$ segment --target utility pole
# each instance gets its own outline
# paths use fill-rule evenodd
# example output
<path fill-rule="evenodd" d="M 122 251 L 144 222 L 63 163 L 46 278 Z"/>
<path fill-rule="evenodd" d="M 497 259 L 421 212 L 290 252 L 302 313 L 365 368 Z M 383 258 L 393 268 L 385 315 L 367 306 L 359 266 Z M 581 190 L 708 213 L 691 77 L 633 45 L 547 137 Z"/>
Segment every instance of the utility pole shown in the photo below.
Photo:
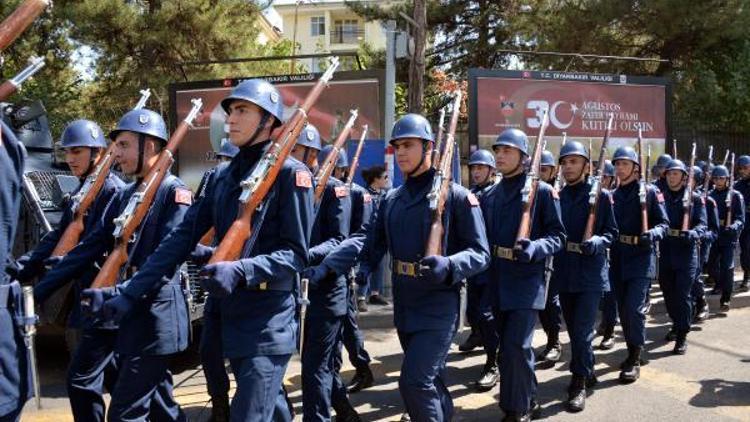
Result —
<path fill-rule="evenodd" d="M 414 7 L 412 31 L 414 43 L 414 51 L 410 62 L 409 71 L 408 102 L 409 111 L 415 113 L 423 113 L 424 79 L 426 66 L 425 61 L 425 52 L 427 32 L 427 22 L 426 0 L 413 0 Z"/>

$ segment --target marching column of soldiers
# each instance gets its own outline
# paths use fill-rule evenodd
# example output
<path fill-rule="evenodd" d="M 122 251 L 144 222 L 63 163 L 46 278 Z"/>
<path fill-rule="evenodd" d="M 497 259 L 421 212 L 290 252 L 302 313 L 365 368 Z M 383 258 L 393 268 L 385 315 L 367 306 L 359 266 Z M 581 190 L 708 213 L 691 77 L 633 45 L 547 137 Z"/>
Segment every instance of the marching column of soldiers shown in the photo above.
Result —
<path fill-rule="evenodd" d="M 169 357 L 188 348 L 188 312 L 178 269 L 188 258 L 202 266 L 200 283 L 208 293 L 200 355 L 212 406 L 211 421 L 291 421 L 295 412 L 282 381 L 294 352 L 302 356 L 302 418 L 306 421 L 362 421 L 347 396 L 374 384 L 369 357 L 357 320 L 357 290 L 388 254 L 392 257 L 394 325 L 404 354 L 398 384 L 404 407 L 402 420 L 449 421 L 455 416 L 445 371 L 447 355 L 460 327 L 461 289 L 467 283 L 470 335 L 459 350 L 483 347 L 487 358 L 475 385 L 479 391 L 490 391 L 499 383 L 499 406 L 505 421 L 528 421 L 539 416 L 535 362 L 557 363 L 563 354 L 560 336 L 563 321 L 570 338 L 570 382 L 565 403 L 572 413 L 584 410 L 588 391 L 596 386 L 594 333 L 602 334 L 600 349 L 614 348 L 614 329 L 619 320 L 627 348 L 619 378 L 624 383 L 636 382 L 645 363 L 646 319 L 652 280 L 658 280 L 672 325 L 667 338 L 677 355 L 686 354 L 690 328 L 709 314 L 701 275 L 704 266 L 720 297 L 720 312 L 729 311 L 734 288 L 734 251 L 740 244 L 744 290 L 750 279 L 750 231 L 744 227 L 750 190 L 750 156 L 737 159 L 739 179 L 734 185 L 734 166 L 692 166 L 664 154 L 657 163 L 657 181 L 647 184 L 642 152 L 628 146 L 618 147 L 609 161 L 593 161 L 590 150 L 575 140 L 564 144 L 557 159 L 545 149 L 541 131 L 533 150 L 526 133 L 514 128 L 502 131 L 489 150 L 476 150 L 469 159 L 471 191 L 449 180 L 455 121 L 441 150 L 430 123 L 423 115 L 407 114 L 394 123 L 389 140 L 405 183 L 375 202 L 366 189 L 351 183 L 353 168 L 338 142 L 325 147 L 316 127 L 293 117 L 285 121 L 281 93 L 267 80 L 241 81 L 220 104 L 226 113 L 227 136 L 217 154 L 220 163 L 205 175 L 195 197 L 179 178 L 161 166 L 181 128 L 171 136 L 161 115 L 140 106 L 124 114 L 108 137 L 94 121 L 76 120 L 67 125 L 60 139 L 70 171 L 81 180 L 80 197 L 71 196 L 59 227 L 45 236 L 35 249 L 14 261 L 11 255 L 21 200 L 24 148 L 4 122 L 0 140 L 0 261 L 9 264 L 0 277 L 0 421 L 18 421 L 24 404 L 34 391 L 31 357 L 23 331 L 29 317 L 21 288 L 36 279 L 32 297 L 40 304 L 71 282 L 75 305 L 68 322 L 80 332 L 65 379 L 71 410 L 76 421 L 187 420 L 174 398 Z M 132 218 L 140 219 L 110 286 L 99 281 L 122 243 L 122 230 Z M 357 374 L 347 385 L 340 376 L 343 346 Z M 538 320 L 546 333 L 545 349 L 537 356 L 531 344 Z M 237 387 L 232 398 L 224 361 L 228 358 Z M 134 182 L 126 184 L 104 164 L 112 162 Z M 59 246 L 77 229 L 75 241 L 60 253 Z M 244 211 L 257 195 L 262 199 L 251 207 L 252 222 Z M 233 243 L 241 226 L 250 235 Z M 287 135 L 282 141 L 272 134 L 280 130 Z"/>

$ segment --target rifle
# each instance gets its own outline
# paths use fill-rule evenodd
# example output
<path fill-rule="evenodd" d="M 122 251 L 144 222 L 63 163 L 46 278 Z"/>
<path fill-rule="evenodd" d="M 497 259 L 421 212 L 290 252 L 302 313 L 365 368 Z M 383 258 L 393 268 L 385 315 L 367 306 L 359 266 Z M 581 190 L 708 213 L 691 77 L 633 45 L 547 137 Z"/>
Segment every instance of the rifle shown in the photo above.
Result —
<path fill-rule="evenodd" d="M 432 168 L 437 169 L 440 158 L 440 151 L 442 147 L 444 131 L 445 108 L 441 108 L 439 114 L 439 120 L 438 131 L 434 148 L 431 155 L 432 164 Z"/>
<path fill-rule="evenodd" d="M 309 303 L 309 279 L 303 277 L 300 282 L 300 308 L 299 343 L 299 348 L 298 348 L 300 357 L 302 356 L 303 350 L 305 330 L 304 328 L 306 319 L 307 308 Z"/>
<path fill-rule="evenodd" d="M 558 162 L 558 171 L 554 184 L 554 189 L 559 191 L 562 185 L 562 181 L 563 175 L 562 167 Z M 566 144 L 567 140 L 567 136 L 566 132 L 563 132 L 563 138 L 561 144 L 561 149 Z"/>
<path fill-rule="evenodd" d="M 686 231 L 690 229 L 690 220 L 692 212 L 692 208 L 693 200 L 692 201 L 693 193 L 694 171 L 693 167 L 695 163 L 696 155 L 696 143 L 692 143 L 692 148 L 690 164 L 687 182 L 683 198 L 683 206 L 684 212 L 681 231 Z"/>
<path fill-rule="evenodd" d="M 648 230 L 648 211 L 647 200 L 646 173 L 643 166 L 639 165 L 639 171 L 640 175 L 639 184 L 639 199 L 641 211 L 641 232 L 645 234 Z M 638 140 L 639 162 L 643 163 L 642 129 L 638 129 Z"/>
<path fill-rule="evenodd" d="M 111 167 L 114 162 L 114 142 L 112 142 L 105 151 L 103 156 L 97 164 L 93 172 L 87 176 L 83 184 L 76 194 L 72 198 L 72 204 L 73 218 L 66 228 L 51 254 L 54 257 L 60 257 L 65 255 L 77 245 L 84 230 L 84 219 L 103 187 L 110 172 Z M 134 108 L 134 110 L 140 109 L 144 107 L 148 98 L 151 94 L 149 89 L 140 91 L 142 96 Z"/>
<path fill-rule="evenodd" d="M 650 142 L 647 146 L 646 167 L 645 171 L 646 177 L 646 183 L 650 183 L 650 179 L 652 175 L 651 172 L 650 160 L 651 158 L 651 145 Z M 639 152 L 640 154 L 640 149 Z"/>
<path fill-rule="evenodd" d="M 321 201 L 327 182 L 335 167 L 337 159 L 341 149 L 346 142 L 356 120 L 358 115 L 358 109 L 350 110 L 350 116 L 345 126 L 338 135 L 332 146 L 331 150 L 323 164 L 318 169 L 315 175 L 315 181 L 316 181 L 314 194 L 316 204 Z"/>
<path fill-rule="evenodd" d="M 296 143 L 297 138 L 307 119 L 307 114 L 317 100 L 332 77 L 339 64 L 338 58 L 333 58 L 330 66 L 311 90 L 302 105 L 297 108 L 284 126 L 282 130 L 247 179 L 241 182 L 242 192 L 239 199 L 242 205 L 239 215 L 229 228 L 208 263 L 212 264 L 218 262 L 238 260 L 252 231 L 252 218 L 258 208 L 262 205 L 285 161 Z"/>
<path fill-rule="evenodd" d="M 44 234 L 51 232 L 52 228 L 43 211 L 40 204 L 41 200 L 35 187 L 25 174 L 22 177 L 22 193 L 32 212 L 36 221 L 44 230 Z M 0 141 L 0 147 L 2 144 Z"/>
<path fill-rule="evenodd" d="M 709 171 L 712 164 L 713 156 L 713 145 L 709 145 L 708 159 L 704 178 L 702 196 L 703 196 L 704 202 L 708 195 L 708 191 L 710 180 L 710 176 Z"/>
<path fill-rule="evenodd" d="M 730 227 L 732 223 L 732 194 L 734 182 L 735 168 L 735 155 L 733 152 L 731 155 L 731 166 L 729 183 L 727 188 L 728 192 L 726 198 L 727 213 L 726 217 L 725 226 Z"/>
<path fill-rule="evenodd" d="M 50 5 L 50 0 L 26 0 L 10 15 L 0 24 L 0 52 L 4 51 L 9 45 L 15 41 L 18 36 L 25 31 L 25 29 Z"/>
<path fill-rule="evenodd" d="M 673 151 L 673 159 L 678 159 L 677 151 L 677 140 L 675 139 L 674 138 L 672 143 Z"/>
<path fill-rule="evenodd" d="M 366 135 L 368 131 L 368 126 L 369 125 L 365 124 L 362 129 L 362 133 L 350 166 L 349 173 L 347 176 L 346 185 L 351 188 L 353 181 L 359 162 L 360 156 L 362 152 Z"/>
<path fill-rule="evenodd" d="M 111 287 L 115 285 L 121 268 L 128 260 L 128 245 L 139 227 L 148 214 L 157 192 L 163 180 L 174 161 L 173 157 L 201 108 L 203 104 L 201 99 L 191 99 L 193 107 L 171 136 L 166 146 L 159 155 L 155 164 L 151 167 L 136 191 L 130 198 L 125 210 L 114 220 L 115 228 L 113 235 L 115 239 L 115 245 L 92 284 L 91 288 L 100 288 Z"/>
<path fill-rule="evenodd" d="M 726 166 L 728 158 L 729 158 L 730 151 L 727 149 L 725 153 L 724 160 L 723 158 L 722 165 Z"/>
<path fill-rule="evenodd" d="M 442 255 L 442 243 L 444 235 L 444 228 L 442 220 L 445 208 L 445 203 L 451 183 L 453 153 L 455 144 L 454 138 L 457 127 L 460 110 L 462 95 L 461 91 L 457 90 L 454 97 L 453 106 L 448 132 L 445 138 L 445 147 L 438 166 L 433 178 L 432 185 L 427 197 L 431 214 L 431 220 L 430 231 L 427 239 L 424 256 Z"/>
<path fill-rule="evenodd" d="M 593 236 L 596 222 L 596 216 L 603 187 L 601 181 L 603 175 L 605 164 L 605 158 L 607 145 L 611 134 L 614 114 L 610 114 L 600 150 L 597 168 L 595 174 L 592 178 L 592 186 L 589 195 L 589 211 L 586 225 L 583 237 L 583 241 L 589 240 Z"/>
<path fill-rule="evenodd" d="M 17 91 L 18 91 L 24 82 L 44 67 L 45 63 L 44 59 L 40 57 L 33 57 L 29 59 L 29 65 L 15 76 L 0 85 L 0 101 L 4 101 Z"/>
<path fill-rule="evenodd" d="M 542 121 L 531 161 L 530 168 L 526 177 L 525 184 L 521 191 L 522 213 L 514 249 L 521 249 L 517 242 L 522 239 L 528 239 L 530 235 L 532 219 L 531 213 L 538 187 L 540 170 L 541 156 L 545 146 L 544 136 L 549 123 L 549 117 L 548 110 L 545 108 Z"/>
<path fill-rule="evenodd" d="M 29 354 L 30 368 L 32 377 L 33 389 L 37 409 L 41 409 L 41 399 L 39 375 L 37 363 L 37 359 L 35 347 L 36 325 L 39 319 L 35 312 L 33 286 L 25 286 L 22 288 L 23 306 L 23 320 L 24 326 L 23 335 L 25 346 Z"/>

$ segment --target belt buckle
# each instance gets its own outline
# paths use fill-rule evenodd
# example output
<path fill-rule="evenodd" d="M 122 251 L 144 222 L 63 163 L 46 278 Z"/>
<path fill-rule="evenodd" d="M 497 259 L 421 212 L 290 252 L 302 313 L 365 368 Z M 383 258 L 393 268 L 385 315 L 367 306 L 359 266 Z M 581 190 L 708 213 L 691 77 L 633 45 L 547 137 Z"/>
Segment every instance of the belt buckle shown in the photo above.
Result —
<path fill-rule="evenodd" d="M 679 237 L 681 231 L 678 229 L 671 229 L 671 227 L 668 231 L 668 235 L 674 237 Z"/>
<path fill-rule="evenodd" d="M 495 255 L 500 258 L 510 260 L 514 260 L 513 251 L 511 248 L 508 248 L 497 246 L 495 248 Z"/>
<path fill-rule="evenodd" d="M 396 261 L 397 274 L 404 275 L 412 277 L 416 277 L 415 264 L 408 262 Z"/>
<path fill-rule="evenodd" d="M 581 245 L 580 243 L 568 242 L 567 241 L 566 248 L 568 252 L 572 252 L 582 254 Z"/>

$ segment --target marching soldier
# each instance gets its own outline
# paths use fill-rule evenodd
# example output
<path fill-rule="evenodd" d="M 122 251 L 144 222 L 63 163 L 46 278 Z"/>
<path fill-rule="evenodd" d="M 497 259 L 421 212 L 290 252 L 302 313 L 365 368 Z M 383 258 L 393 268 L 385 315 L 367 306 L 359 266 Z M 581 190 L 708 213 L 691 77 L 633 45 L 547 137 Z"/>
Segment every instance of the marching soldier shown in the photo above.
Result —
<path fill-rule="evenodd" d="M 80 295 L 92 282 L 98 271 L 92 260 L 86 268 L 81 271 L 83 275 L 74 282 L 73 307 L 67 324 L 71 330 L 82 330 L 80 338 L 85 339 L 74 351 L 68 370 L 67 389 L 73 415 L 76 420 L 104 421 L 105 409 L 103 390 L 104 384 L 109 391 L 113 391 L 117 365 L 112 357 L 116 330 L 91 318 L 85 318 L 81 311 Z M 60 143 L 65 152 L 66 162 L 74 175 L 82 182 L 78 189 L 82 189 L 84 180 L 97 166 L 107 145 L 101 129 L 95 122 L 87 120 L 76 120 L 67 125 L 61 137 Z M 20 280 L 29 281 L 43 272 L 45 262 L 49 265 L 59 261 L 63 257 L 52 257 L 53 250 L 73 218 L 74 212 L 70 202 L 64 211 L 59 227 L 47 234 L 33 250 L 19 260 L 24 265 L 18 276 Z M 92 206 L 84 217 L 82 239 L 91 232 L 104 214 L 105 208 L 115 194 L 125 185 L 116 175 L 109 173 Z M 43 303 L 61 286 L 39 282 L 35 288 L 36 302 Z M 95 368 L 100 365 L 108 367 L 106 376 Z M 103 256 L 99 256 L 95 263 L 103 264 Z"/>
<path fill-rule="evenodd" d="M 308 421 L 326 421 L 331 419 L 330 409 L 335 396 L 337 420 L 358 420 L 357 413 L 346 398 L 346 390 L 336 369 L 336 352 L 339 347 L 344 320 L 348 309 L 347 303 L 348 291 L 346 276 L 314 277 L 307 268 L 302 276 L 310 280 L 309 306 L 305 323 L 305 334 L 302 359 L 302 380 L 303 420 Z M 342 241 L 349 235 L 351 211 L 351 201 L 348 189 L 341 181 L 332 176 L 326 181 L 326 185 L 322 198 L 316 208 L 308 257 L 310 265 L 316 265 Z M 309 123 L 300 134 L 291 155 L 311 168 L 315 167 L 321 147 L 321 140 L 318 130 Z"/>
<path fill-rule="evenodd" d="M 503 378 L 500 384 L 500 406 L 505 412 L 507 421 L 528 421 L 539 412 L 539 406 L 535 400 L 537 383 L 534 371 L 535 359 L 532 346 L 533 332 L 538 313 L 545 308 L 547 289 L 545 275 L 545 259 L 561 250 L 566 240 L 556 191 L 544 182 L 539 182 L 533 209 L 530 239 L 516 239 L 522 212 L 521 190 L 524 186 L 527 174 L 523 163 L 528 156 L 528 141 L 525 133 L 517 129 L 507 129 L 500 134 L 493 146 L 497 166 L 504 179 L 487 192 L 482 203 L 482 210 L 487 226 L 488 237 L 493 255 L 489 272 L 492 299 L 497 323 L 502 357 L 500 361 L 500 373 Z"/>
<path fill-rule="evenodd" d="M 620 184 L 614 192 L 614 208 L 617 225 L 620 233 L 618 239 L 611 247 L 611 262 L 610 281 L 615 293 L 622 326 L 628 350 L 628 356 L 621 366 L 620 380 L 625 383 L 634 382 L 639 378 L 642 353 L 646 334 L 645 322 L 646 318 L 645 305 L 649 290 L 655 271 L 655 243 L 663 238 L 669 222 L 663 204 L 664 200 L 662 194 L 654 187 L 638 180 L 640 163 L 638 155 L 632 147 L 620 147 L 614 152 L 612 160 Z M 643 231 L 642 210 L 647 220 L 647 230 Z M 641 193 L 645 194 L 645 211 L 641 199 Z"/>
<path fill-rule="evenodd" d="M 615 345 L 614 335 L 615 327 L 618 322 L 617 304 L 614 292 L 610 285 L 609 290 L 603 292 L 600 306 L 602 311 L 602 315 L 600 325 L 596 333 L 602 335 L 601 341 L 598 347 L 602 350 L 611 350 Z M 616 186 L 615 171 L 614 166 L 610 160 L 606 160 L 601 182 L 604 189 L 610 190 L 614 190 Z M 607 258 L 609 262 L 609 252 Z"/>
<path fill-rule="evenodd" d="M 653 183 L 662 193 L 668 189 L 666 184 L 665 173 L 666 166 L 672 161 L 672 157 L 668 154 L 661 154 L 657 159 L 656 163 L 652 169 Z"/>
<path fill-rule="evenodd" d="M 283 376 L 295 347 L 297 327 L 295 291 L 296 275 L 307 263 L 308 242 L 313 220 L 313 203 L 312 177 L 306 166 L 295 159 L 290 158 L 285 161 L 254 228 L 255 241 L 239 260 L 206 265 L 202 271 L 203 284 L 209 293 L 220 300 L 220 310 L 223 354 L 229 360 L 238 386 L 230 407 L 232 420 L 279 420 L 291 420 L 282 385 Z M 242 190 L 240 184 L 252 171 L 270 145 L 271 131 L 282 124 L 283 107 L 280 95 L 274 86 L 263 80 L 245 80 L 235 87 L 221 104 L 227 115 L 230 141 L 239 147 L 239 152 L 228 164 L 222 165 L 206 188 L 205 195 L 194 203 L 182 222 L 160 246 L 128 284 L 137 288 L 159 282 L 163 274 L 186 259 L 204 234 L 214 226 L 217 238 L 222 238 L 236 218 L 238 207 L 227 205 L 237 204 Z"/>
<path fill-rule="evenodd" d="M 750 280 L 750 229 L 746 225 L 742 231 L 739 238 L 740 254 L 740 260 L 743 273 L 743 278 L 738 289 L 740 291 L 747 291 Z M 735 181 L 734 189 L 741 193 L 746 207 L 750 202 L 750 156 L 743 155 L 738 158 L 736 169 L 739 175 L 739 180 Z M 750 209 L 745 209 L 745 222 L 750 218 Z"/>
<path fill-rule="evenodd" d="M 699 270 L 698 242 L 703 237 L 706 226 L 706 212 L 702 198 L 692 190 L 691 205 L 686 211 L 683 201 L 687 188 L 688 170 L 683 162 L 675 159 L 665 167 L 667 190 L 664 194 L 666 211 L 670 222 L 667 236 L 661 243 L 659 274 L 660 287 L 663 293 L 667 311 L 674 324 L 667 335 L 667 341 L 675 341 L 673 354 L 685 354 L 687 349 L 686 338 L 693 318 L 691 293 L 696 274 Z M 686 212 L 691 212 L 688 216 L 689 225 L 686 231 L 683 222 Z"/>
<path fill-rule="evenodd" d="M 548 282 L 547 298 L 544 310 L 539 313 L 539 319 L 547 338 L 546 346 L 536 359 L 548 365 L 553 365 L 561 359 L 562 355 L 562 348 L 559 339 L 559 335 L 562 325 L 562 310 L 560 304 L 560 299 L 555 284 Z M 554 187 L 557 176 L 555 159 L 552 153 L 545 150 L 542 154 L 540 168 L 540 176 L 541 180 Z M 552 273 L 553 259 L 550 255 L 545 264 L 546 271 L 545 276 L 548 281 Z"/>
<path fill-rule="evenodd" d="M 77 375 L 86 378 L 84 386 L 89 390 L 93 387 L 95 396 L 89 394 L 87 398 L 98 401 L 99 388 L 103 368 L 114 352 L 118 354 L 119 375 L 113 391 L 107 418 L 114 420 L 146 418 L 153 412 L 165 420 L 185 420 L 184 415 L 172 396 L 172 379 L 168 369 L 169 356 L 186 348 L 188 333 L 187 311 L 176 264 L 160 273 L 159 284 L 144 287 L 128 283 L 120 284 L 117 288 L 84 290 L 80 296 L 90 302 L 90 311 L 107 328 L 119 326 L 118 330 L 99 330 L 83 335 L 78 350 L 90 350 Z M 168 139 L 166 125 L 158 113 L 145 109 L 129 111 L 121 118 L 117 126 L 110 134 L 110 138 L 115 144 L 115 158 L 124 174 L 136 177 L 137 181 L 127 186 L 114 196 L 96 227 L 41 280 L 35 294 L 43 299 L 46 294 L 78 276 L 111 248 L 113 243 L 114 219 L 124 211 L 132 195 L 157 158 Z M 181 220 L 192 199 L 191 193 L 178 178 L 170 174 L 162 182 L 148 216 L 143 223 L 137 241 L 131 244 L 125 278 L 142 265 L 157 246 Z"/>
<path fill-rule="evenodd" d="M 563 314 L 571 341 L 572 352 L 570 369 L 572 377 L 568 390 L 567 408 L 572 412 L 582 411 L 585 407 L 586 387 L 592 387 L 597 381 L 594 372 L 594 357 L 592 345 L 595 321 L 602 294 L 609 290 L 607 250 L 618 235 L 610 194 L 602 189 L 595 213 L 595 224 L 590 238 L 585 237 L 590 208 L 589 198 L 594 186 L 591 181 L 586 179 L 586 168 L 590 165 L 588 153 L 582 144 L 573 140 L 562 146 L 559 158 L 566 184 L 560 193 L 560 205 L 562 218 L 567 234 L 566 247 L 555 255 L 552 282 L 559 291 Z"/>
<path fill-rule="evenodd" d="M 714 188 L 710 195 L 716 202 L 720 226 L 718 238 L 715 244 L 718 267 L 718 278 L 715 285 L 721 293 L 720 302 L 720 312 L 729 312 L 734 280 L 734 253 L 738 240 L 739 235 L 744 226 L 745 211 L 744 202 L 741 194 L 729 185 L 729 171 L 724 165 L 718 165 L 713 168 L 712 177 Z M 729 208 L 727 202 L 731 203 L 731 221 L 726 221 Z M 729 194 L 730 201 L 726 200 Z"/>
<path fill-rule="evenodd" d="M 486 356 L 486 361 L 480 377 L 476 382 L 476 386 L 479 391 L 487 391 L 492 389 L 496 384 L 499 378 L 497 355 L 499 342 L 490 300 L 487 272 L 483 272 L 467 279 L 467 316 L 473 332 L 459 348 L 462 352 L 474 349 L 466 346 L 483 345 Z M 494 155 L 489 151 L 480 149 L 474 152 L 470 157 L 468 164 L 471 175 L 472 185 L 471 192 L 479 199 L 480 203 L 484 200 L 484 195 L 495 183 L 495 173 L 496 169 Z"/>
<path fill-rule="evenodd" d="M 21 285 L 16 281 L 12 281 L 6 271 L 0 271 L 0 365 L 3 369 L 0 374 L 0 420 L 4 422 L 18 422 L 25 403 L 33 394 L 33 382 L 29 368 L 30 358 L 23 341 L 22 325 L 21 321 L 24 315 Z M 11 251 L 15 238 L 21 204 L 25 149 L 8 126 L 0 119 L 0 185 L 0 263 L 4 269 L 11 259 Z"/>
<path fill-rule="evenodd" d="M 699 242 L 699 265 L 695 277 L 691 294 L 693 299 L 693 322 L 700 322 L 704 320 L 708 317 L 708 304 L 705 298 L 705 288 L 703 280 L 701 277 L 701 269 L 707 265 L 711 248 L 718 236 L 719 230 L 719 219 L 715 200 L 706 192 L 702 192 L 706 176 L 700 167 L 696 166 L 693 168 L 696 187 L 700 194 L 705 200 L 705 205 L 707 217 L 707 228 L 704 230 L 703 235 Z"/>
<path fill-rule="evenodd" d="M 207 390 L 211 400 L 211 414 L 208 421 L 215 422 L 222 422 L 229 421 L 229 397 L 230 381 L 226 371 L 222 345 L 220 299 L 209 295 L 204 305 L 200 345 L 200 360 L 206 380 Z M 201 181 L 195 195 L 198 200 L 205 197 L 207 187 L 219 169 L 226 166 L 229 161 L 239 152 L 239 148 L 228 139 L 223 139 L 219 150 L 216 154 L 219 164 L 206 172 Z M 214 251 L 214 247 L 205 245 L 199 243 L 191 255 L 191 260 L 201 266 L 207 263 Z"/>
<path fill-rule="evenodd" d="M 342 342 L 347 351 L 350 362 L 355 369 L 355 375 L 347 385 L 346 392 L 354 393 L 371 386 L 374 381 L 373 375 L 369 365 L 371 359 L 364 346 L 364 336 L 357 324 L 357 284 L 351 274 L 357 274 L 353 268 L 347 277 L 348 285 L 347 314 L 342 323 Z M 373 204 L 372 197 L 366 189 L 352 182 L 350 187 L 351 207 L 350 228 L 349 233 L 355 233 L 370 219 L 373 212 Z M 349 168 L 349 163 L 346 151 L 342 149 L 339 153 L 334 170 L 333 175 L 337 180 L 343 180 L 348 176 Z M 334 408 L 344 409 L 348 400 L 339 385 L 335 385 L 333 392 L 332 402 Z M 337 347 L 335 353 L 335 370 L 338 375 L 340 371 L 342 360 L 340 347 Z M 328 145 L 322 148 L 318 161 L 322 163 L 331 152 L 332 146 Z M 340 374 L 335 377 L 335 383 L 340 382 Z"/>

